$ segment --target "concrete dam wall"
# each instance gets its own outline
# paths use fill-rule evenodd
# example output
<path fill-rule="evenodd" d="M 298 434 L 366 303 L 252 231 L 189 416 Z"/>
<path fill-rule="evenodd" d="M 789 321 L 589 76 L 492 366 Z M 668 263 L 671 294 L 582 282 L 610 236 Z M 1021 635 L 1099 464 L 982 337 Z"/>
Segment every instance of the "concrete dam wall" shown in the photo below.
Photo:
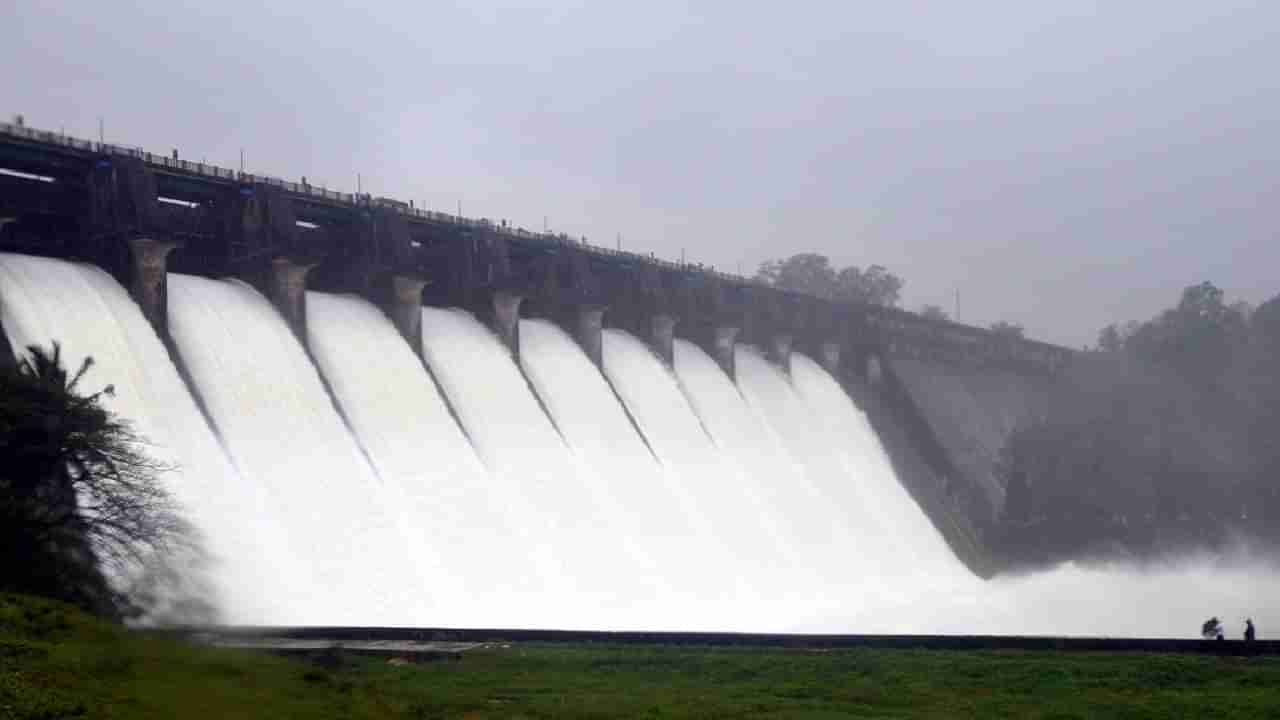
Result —
<path fill-rule="evenodd" d="M 434 587 L 429 607 L 460 624 L 604 625 L 631 612 L 648 626 L 737 627 L 751 612 L 800 607 L 818 617 L 857 600 L 865 613 L 881 612 L 904 589 L 993 574 L 982 539 L 1002 500 L 991 464 L 1008 431 L 1042 405 L 1041 383 L 1071 359 L 1068 350 L 880 307 L 844 305 L 762 286 L 747 279 L 362 195 L 345 194 L 11 126 L 0 128 L 0 335 L 16 349 L 57 339 L 70 351 L 94 355 L 122 392 L 121 410 L 196 474 L 181 490 L 224 558 L 244 558 L 220 581 L 238 618 L 295 622 L 408 622 L 424 611 L 406 587 Z M 750 597 L 737 619 L 722 617 L 723 603 Z M 244 589 L 272 587 L 269 603 Z"/>
<path fill-rule="evenodd" d="M 1044 418 L 1048 410 L 1049 379 L 993 369 L 958 367 L 907 358 L 895 358 L 888 363 L 923 415 L 931 430 L 959 473 L 980 491 L 979 499 L 984 500 L 990 513 L 997 513 L 1004 505 L 1004 487 L 995 470 L 999 454 L 1013 430 Z"/>

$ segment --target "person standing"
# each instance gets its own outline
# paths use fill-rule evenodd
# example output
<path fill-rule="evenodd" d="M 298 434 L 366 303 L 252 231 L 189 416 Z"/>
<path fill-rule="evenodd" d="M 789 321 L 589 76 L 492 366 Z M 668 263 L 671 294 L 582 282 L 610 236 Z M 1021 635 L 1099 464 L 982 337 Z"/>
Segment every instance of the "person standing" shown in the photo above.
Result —
<path fill-rule="evenodd" d="M 1246 627 L 1244 633 L 1244 640 L 1247 642 L 1253 642 L 1256 638 L 1256 632 L 1251 618 L 1246 620 Z"/>

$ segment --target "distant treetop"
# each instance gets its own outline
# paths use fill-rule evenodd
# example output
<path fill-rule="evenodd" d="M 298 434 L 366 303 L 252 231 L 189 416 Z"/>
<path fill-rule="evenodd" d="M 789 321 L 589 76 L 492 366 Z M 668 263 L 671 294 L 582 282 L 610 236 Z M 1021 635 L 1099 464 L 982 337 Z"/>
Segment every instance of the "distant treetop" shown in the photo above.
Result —
<path fill-rule="evenodd" d="M 881 265 L 872 265 L 864 269 L 852 266 L 837 270 L 826 256 L 815 253 L 800 253 L 784 259 L 769 260 L 761 264 L 755 279 L 773 287 L 800 292 L 835 301 L 862 303 L 893 307 L 899 304 L 903 280 Z"/>
<path fill-rule="evenodd" d="M 919 314 L 926 318 L 939 321 L 949 321 L 950 317 L 941 306 L 933 304 L 925 304 L 920 309 Z"/>

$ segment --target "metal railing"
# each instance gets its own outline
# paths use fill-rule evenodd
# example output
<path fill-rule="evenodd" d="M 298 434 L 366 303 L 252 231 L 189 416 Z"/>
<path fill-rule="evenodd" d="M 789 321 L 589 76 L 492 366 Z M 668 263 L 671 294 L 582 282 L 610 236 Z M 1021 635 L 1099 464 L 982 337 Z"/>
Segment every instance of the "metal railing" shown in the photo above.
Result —
<path fill-rule="evenodd" d="M 550 245 L 583 249 L 595 254 L 651 264 L 670 270 L 693 271 L 713 276 L 721 280 L 746 285 L 756 284 L 755 280 L 737 274 L 727 273 L 696 263 L 670 261 L 653 256 L 591 244 L 584 238 L 574 238 L 562 233 L 536 232 L 496 223 L 486 218 L 479 219 L 413 207 L 409 204 L 388 198 L 375 198 L 366 193 L 345 193 L 306 183 L 293 182 L 274 177 L 233 170 L 207 163 L 178 159 L 168 155 L 151 153 L 142 148 L 80 139 L 62 133 L 40 130 L 22 125 L 0 122 L 0 134 L 27 140 L 90 152 L 138 158 L 150 165 L 206 177 L 272 186 L 293 194 L 356 206 L 370 206 L 390 209 L 406 216 L 428 221 L 490 231 L 527 241 L 541 242 Z"/>
<path fill-rule="evenodd" d="M 418 208 L 391 198 L 375 197 L 367 193 L 345 193 L 306 183 L 292 182 L 270 176 L 237 171 L 202 162 L 194 162 L 148 152 L 141 148 L 79 139 L 59 132 L 39 130 L 22 125 L 0 122 L 0 135 L 90 152 L 138 158 L 149 165 L 211 178 L 272 186 L 290 193 L 358 207 L 375 207 L 392 210 L 408 217 L 460 227 L 479 229 L 550 246 L 582 249 L 597 255 L 653 265 L 668 270 L 697 273 L 740 286 L 762 286 L 761 281 L 737 274 L 722 272 L 698 263 L 669 261 L 658 257 L 589 243 L 586 238 L 574 238 L 562 233 L 538 232 L 496 223 L 486 218 L 474 218 Z M 873 326 L 907 335 L 942 332 L 954 342 L 966 344 L 991 341 L 991 331 L 948 321 L 933 321 L 899 308 L 877 307 L 871 309 L 869 321 Z M 1018 344 L 1037 346 L 1044 353 L 1058 353 L 1070 350 L 1024 338 Z M 812 297 L 801 293 L 782 290 L 784 295 Z"/>

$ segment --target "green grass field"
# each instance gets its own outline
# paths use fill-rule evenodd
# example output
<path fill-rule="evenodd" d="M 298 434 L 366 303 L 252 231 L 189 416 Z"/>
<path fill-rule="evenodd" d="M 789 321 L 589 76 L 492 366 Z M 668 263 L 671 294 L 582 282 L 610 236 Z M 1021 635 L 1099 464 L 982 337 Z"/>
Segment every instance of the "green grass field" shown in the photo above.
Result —
<path fill-rule="evenodd" d="M 467 653 L 462 659 L 407 666 L 374 659 L 340 658 L 324 665 L 249 652 L 192 645 L 171 637 L 125 631 L 53 602 L 0 594 L 0 718 L 239 718 L 668 717 L 1185 718 L 1280 718 L 1280 659 L 1007 651 L 980 652 L 864 649 L 821 651 L 737 648 L 526 644 L 496 645 Z"/>

